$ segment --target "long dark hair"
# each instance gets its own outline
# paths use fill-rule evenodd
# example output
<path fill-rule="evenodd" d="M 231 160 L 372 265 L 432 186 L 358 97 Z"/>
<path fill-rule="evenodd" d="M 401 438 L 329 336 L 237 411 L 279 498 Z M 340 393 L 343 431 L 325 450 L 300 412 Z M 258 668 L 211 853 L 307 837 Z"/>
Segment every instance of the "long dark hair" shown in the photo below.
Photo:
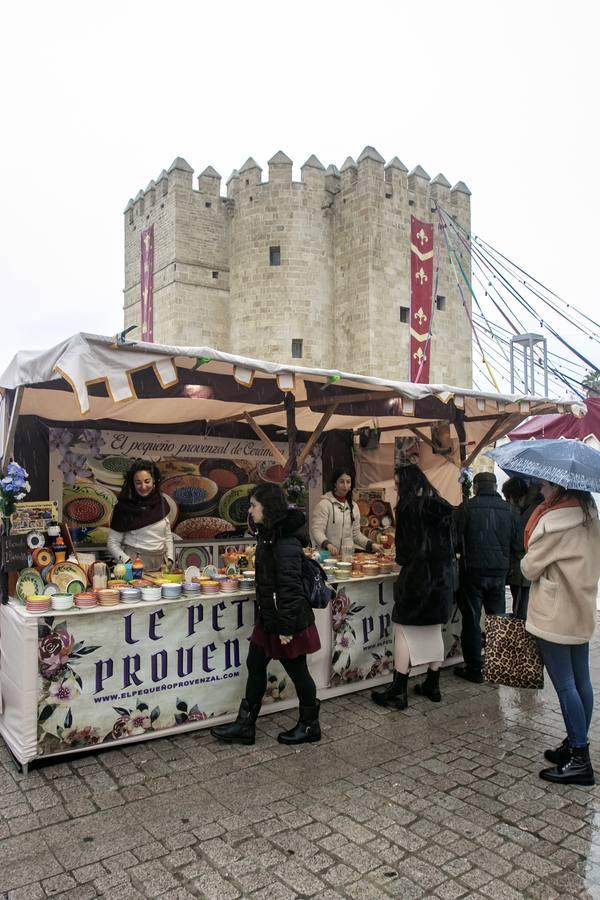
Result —
<path fill-rule="evenodd" d="M 426 499 L 439 496 L 438 492 L 417 465 L 411 464 L 396 468 L 395 472 L 398 488 L 398 499 L 397 510 L 401 513 L 410 507 L 421 513 Z"/>
<path fill-rule="evenodd" d="M 354 486 L 354 474 L 350 471 L 349 467 L 339 467 L 332 472 L 330 482 L 330 491 L 335 494 L 335 486 L 339 478 L 347 474 L 351 480 L 351 486 L 349 491 L 346 495 L 345 500 L 348 504 L 350 509 L 351 522 L 354 520 L 353 505 L 353 498 L 352 498 Z"/>
<path fill-rule="evenodd" d="M 593 497 L 590 492 L 577 490 L 567 489 L 559 485 L 554 485 L 557 490 L 556 494 L 552 501 L 551 506 L 559 503 L 564 500 L 572 499 L 576 500 L 583 512 L 584 516 L 584 524 L 588 524 L 591 520 L 592 516 L 591 514 L 592 510 L 597 508 Z"/>
<path fill-rule="evenodd" d="M 288 510 L 288 502 L 284 492 L 280 486 L 272 483 L 264 483 L 256 486 L 253 490 L 251 496 L 261 504 L 263 508 L 263 527 L 268 530 L 285 518 Z"/>
<path fill-rule="evenodd" d="M 142 471 L 148 471 L 152 476 L 154 483 L 154 491 L 158 491 L 160 488 L 161 477 L 159 469 L 155 462 L 141 459 L 136 459 L 125 474 L 121 494 L 126 500 L 134 501 L 140 497 L 135 489 L 134 480 L 135 474 Z"/>

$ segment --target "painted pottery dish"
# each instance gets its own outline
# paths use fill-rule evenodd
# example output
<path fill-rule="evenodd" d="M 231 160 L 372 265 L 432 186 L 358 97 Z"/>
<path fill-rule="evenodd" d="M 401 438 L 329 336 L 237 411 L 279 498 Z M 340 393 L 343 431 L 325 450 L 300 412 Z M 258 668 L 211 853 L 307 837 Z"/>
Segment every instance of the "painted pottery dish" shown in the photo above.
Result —
<path fill-rule="evenodd" d="M 28 611 L 38 613 L 48 611 L 51 605 L 51 598 L 44 595 L 32 595 L 25 600 L 25 606 Z"/>
<path fill-rule="evenodd" d="M 98 602 L 97 598 L 97 594 L 94 592 L 83 592 L 83 593 L 76 595 L 74 600 L 76 608 L 91 608 L 97 606 Z"/>
<path fill-rule="evenodd" d="M 57 610 L 64 610 L 72 608 L 74 604 L 74 599 L 72 595 L 65 596 L 60 594 L 56 594 L 50 598 L 51 602 L 52 609 Z"/>
<path fill-rule="evenodd" d="M 182 592 L 182 588 L 181 584 L 162 584 L 162 599 L 177 599 L 181 597 Z"/>
<path fill-rule="evenodd" d="M 264 461 L 258 464 L 258 473 L 260 478 L 265 481 L 278 484 L 282 484 L 286 480 L 287 474 L 284 467 L 271 461 Z"/>
<path fill-rule="evenodd" d="M 127 603 L 136 603 L 141 601 L 142 597 L 142 593 L 140 588 L 126 588 L 120 588 L 120 597 L 122 602 Z"/>
<path fill-rule="evenodd" d="M 240 485 L 224 494 L 219 503 L 219 515 L 237 528 L 244 527 L 247 525 L 250 496 L 255 486 L 254 484 Z"/>
<path fill-rule="evenodd" d="M 79 579 L 72 579 L 67 583 L 65 592 L 73 596 L 84 591 L 85 589 L 85 582 Z"/>
<path fill-rule="evenodd" d="M 178 566 L 185 571 L 189 567 L 196 567 L 201 570 L 212 561 L 212 553 L 210 548 L 200 546 L 184 547 L 180 552 L 178 558 Z"/>
<path fill-rule="evenodd" d="M 203 476 L 189 475 L 180 475 L 166 479 L 161 485 L 161 492 L 170 496 L 174 500 L 182 514 L 207 513 L 216 507 L 219 490 L 218 485 L 213 481 Z"/>
<path fill-rule="evenodd" d="M 184 576 L 186 583 L 191 583 L 194 577 L 200 577 L 200 568 L 194 565 L 190 565 L 185 569 Z"/>
<path fill-rule="evenodd" d="M 33 550 L 32 555 L 32 560 L 35 567 L 41 570 L 49 566 L 52 566 L 55 562 L 55 556 L 51 548 L 47 547 L 39 547 Z"/>
<path fill-rule="evenodd" d="M 69 582 L 75 579 L 81 582 L 84 589 L 87 582 L 86 575 L 84 571 L 77 563 L 70 561 L 55 564 L 50 571 L 48 577 L 50 581 L 58 585 L 62 593 L 66 593 Z"/>
<path fill-rule="evenodd" d="M 32 568 L 23 569 L 20 574 L 16 584 L 16 592 L 17 596 L 20 600 L 25 601 L 29 597 L 33 595 L 43 595 L 44 587 L 44 581 L 36 569 Z"/>
<path fill-rule="evenodd" d="M 216 483 L 221 494 L 237 486 L 245 481 L 247 477 L 247 473 L 238 465 L 230 460 L 214 458 L 205 460 L 200 466 L 200 473 Z"/>
<path fill-rule="evenodd" d="M 120 594 L 118 590 L 104 589 L 98 591 L 97 594 L 98 604 L 101 606 L 114 606 L 119 604 L 120 600 Z"/>
<path fill-rule="evenodd" d="M 210 565 L 205 566 L 202 573 L 206 578 L 213 579 L 218 573 L 217 567 L 212 564 L 208 564 Z"/>
<path fill-rule="evenodd" d="M 175 533 L 184 540 L 213 540 L 217 535 L 228 534 L 235 531 L 235 527 L 226 519 L 213 516 L 197 516 L 185 520 L 179 523 L 175 529 Z M 202 548 L 208 553 L 212 556 L 207 548 Z M 184 565 L 181 561 L 180 555 L 180 565 Z M 190 563 L 194 561 L 187 558 Z M 187 548 L 186 549 L 191 550 L 194 548 Z"/>
<path fill-rule="evenodd" d="M 391 561 L 383 560 L 378 563 L 379 574 L 385 574 L 393 572 L 393 562 Z"/>
<path fill-rule="evenodd" d="M 160 586 L 152 586 L 150 587 L 143 587 L 141 590 L 142 596 L 142 600 L 147 601 L 157 601 L 161 599 L 162 595 L 162 591 Z"/>
<path fill-rule="evenodd" d="M 130 458 L 116 455 L 110 455 L 97 459 L 93 458 L 88 460 L 88 465 L 91 469 L 97 481 L 116 489 L 120 490 L 122 486 L 125 475 L 131 465 L 132 461 Z"/>
<path fill-rule="evenodd" d="M 116 501 L 115 494 L 100 485 L 84 484 L 65 485 L 63 492 L 63 513 L 65 522 L 69 528 L 93 528 L 100 525 L 108 526 Z"/>
<path fill-rule="evenodd" d="M 52 596 L 59 593 L 59 589 L 58 586 L 50 583 L 45 586 L 43 593 L 48 596 Z"/>
<path fill-rule="evenodd" d="M 164 583 L 181 584 L 183 581 L 183 573 L 164 573 L 161 579 Z"/>
<path fill-rule="evenodd" d="M 39 531 L 32 531 L 27 534 L 26 541 L 27 545 L 32 551 L 43 547 L 45 542 L 45 538 L 43 533 Z"/>
<path fill-rule="evenodd" d="M 254 580 L 245 578 L 242 577 L 239 581 L 239 590 L 244 591 L 253 591 L 255 586 Z"/>
<path fill-rule="evenodd" d="M 371 511 L 374 516 L 381 518 L 387 512 L 387 508 L 385 502 L 378 499 L 374 499 L 371 504 Z"/>

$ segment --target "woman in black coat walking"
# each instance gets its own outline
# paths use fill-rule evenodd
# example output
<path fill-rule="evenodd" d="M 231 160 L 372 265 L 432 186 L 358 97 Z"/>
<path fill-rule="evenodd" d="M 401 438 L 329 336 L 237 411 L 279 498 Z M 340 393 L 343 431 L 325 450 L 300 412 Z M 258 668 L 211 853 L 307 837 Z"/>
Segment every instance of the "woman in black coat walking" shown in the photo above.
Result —
<path fill-rule="evenodd" d="M 303 546 L 308 545 L 305 516 L 296 509 L 289 509 L 282 489 L 272 483 L 255 487 L 250 499 L 250 512 L 258 531 L 255 566 L 257 617 L 251 638 L 247 662 L 248 676 L 245 693 L 235 722 L 210 729 L 214 737 L 230 743 L 255 744 L 255 725 L 266 688 L 268 663 L 272 659 L 279 659 L 294 684 L 299 700 L 299 721 L 292 730 L 278 734 L 278 741 L 287 745 L 319 741 L 321 737 L 319 721 L 319 702 L 316 695 L 316 686 L 308 670 L 307 655 L 321 649 L 313 611 L 304 592 L 302 578 L 302 564 Z"/>
<path fill-rule="evenodd" d="M 450 617 L 454 594 L 454 553 L 452 508 L 438 493 L 418 467 L 411 464 L 397 469 L 395 475 L 398 500 L 396 511 L 396 561 L 402 567 L 394 589 L 395 599 L 392 617 L 394 623 L 394 676 L 392 684 L 381 690 L 372 692 L 372 699 L 380 705 L 395 709 L 404 709 L 408 705 L 407 694 L 408 677 L 411 666 L 429 663 L 426 680 L 415 687 L 415 691 L 435 702 L 442 700 L 439 685 L 439 670 L 444 657 L 442 626 Z"/>

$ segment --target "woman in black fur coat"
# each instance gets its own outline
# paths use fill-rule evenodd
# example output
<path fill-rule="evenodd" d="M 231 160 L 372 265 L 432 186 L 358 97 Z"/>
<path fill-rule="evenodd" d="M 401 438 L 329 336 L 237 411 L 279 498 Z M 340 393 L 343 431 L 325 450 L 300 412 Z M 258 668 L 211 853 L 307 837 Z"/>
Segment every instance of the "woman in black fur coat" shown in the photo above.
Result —
<path fill-rule="evenodd" d="M 407 705 L 407 682 L 411 666 L 429 663 L 426 680 L 414 689 L 436 703 L 441 700 L 439 685 L 439 671 L 444 655 L 442 627 L 450 617 L 454 593 L 454 575 L 453 508 L 443 499 L 416 464 L 397 468 L 395 477 L 398 499 L 396 511 L 396 561 L 402 568 L 394 588 L 395 599 L 392 617 L 394 623 L 394 679 L 390 686 L 372 693 L 372 699 L 380 705 L 395 709 L 404 709 Z"/>
<path fill-rule="evenodd" d="M 302 577 L 303 547 L 309 544 L 304 514 L 295 509 L 289 509 L 283 490 L 275 484 L 262 484 L 255 488 L 250 499 L 250 512 L 258 532 L 255 566 L 257 617 L 251 638 L 247 661 L 248 677 L 245 693 L 236 721 L 231 724 L 212 728 L 211 733 L 220 740 L 232 743 L 255 744 L 255 725 L 266 688 L 267 666 L 271 659 L 279 659 L 294 684 L 299 700 L 299 721 L 292 730 L 278 734 L 278 742 L 286 744 L 320 741 L 319 708 L 315 684 L 307 667 L 307 655 L 321 648 L 313 611 L 304 592 Z"/>

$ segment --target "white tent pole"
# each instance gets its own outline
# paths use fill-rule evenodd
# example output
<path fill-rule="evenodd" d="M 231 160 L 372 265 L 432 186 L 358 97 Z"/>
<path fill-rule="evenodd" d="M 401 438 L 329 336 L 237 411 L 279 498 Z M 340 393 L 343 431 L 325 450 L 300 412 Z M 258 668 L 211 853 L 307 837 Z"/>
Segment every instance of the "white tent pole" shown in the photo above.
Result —
<path fill-rule="evenodd" d="M 4 474 L 13 451 L 16 429 L 24 392 L 24 387 L 20 386 L 16 388 L 13 400 L 8 427 L 6 433 L 2 456 L 1 472 Z"/>

